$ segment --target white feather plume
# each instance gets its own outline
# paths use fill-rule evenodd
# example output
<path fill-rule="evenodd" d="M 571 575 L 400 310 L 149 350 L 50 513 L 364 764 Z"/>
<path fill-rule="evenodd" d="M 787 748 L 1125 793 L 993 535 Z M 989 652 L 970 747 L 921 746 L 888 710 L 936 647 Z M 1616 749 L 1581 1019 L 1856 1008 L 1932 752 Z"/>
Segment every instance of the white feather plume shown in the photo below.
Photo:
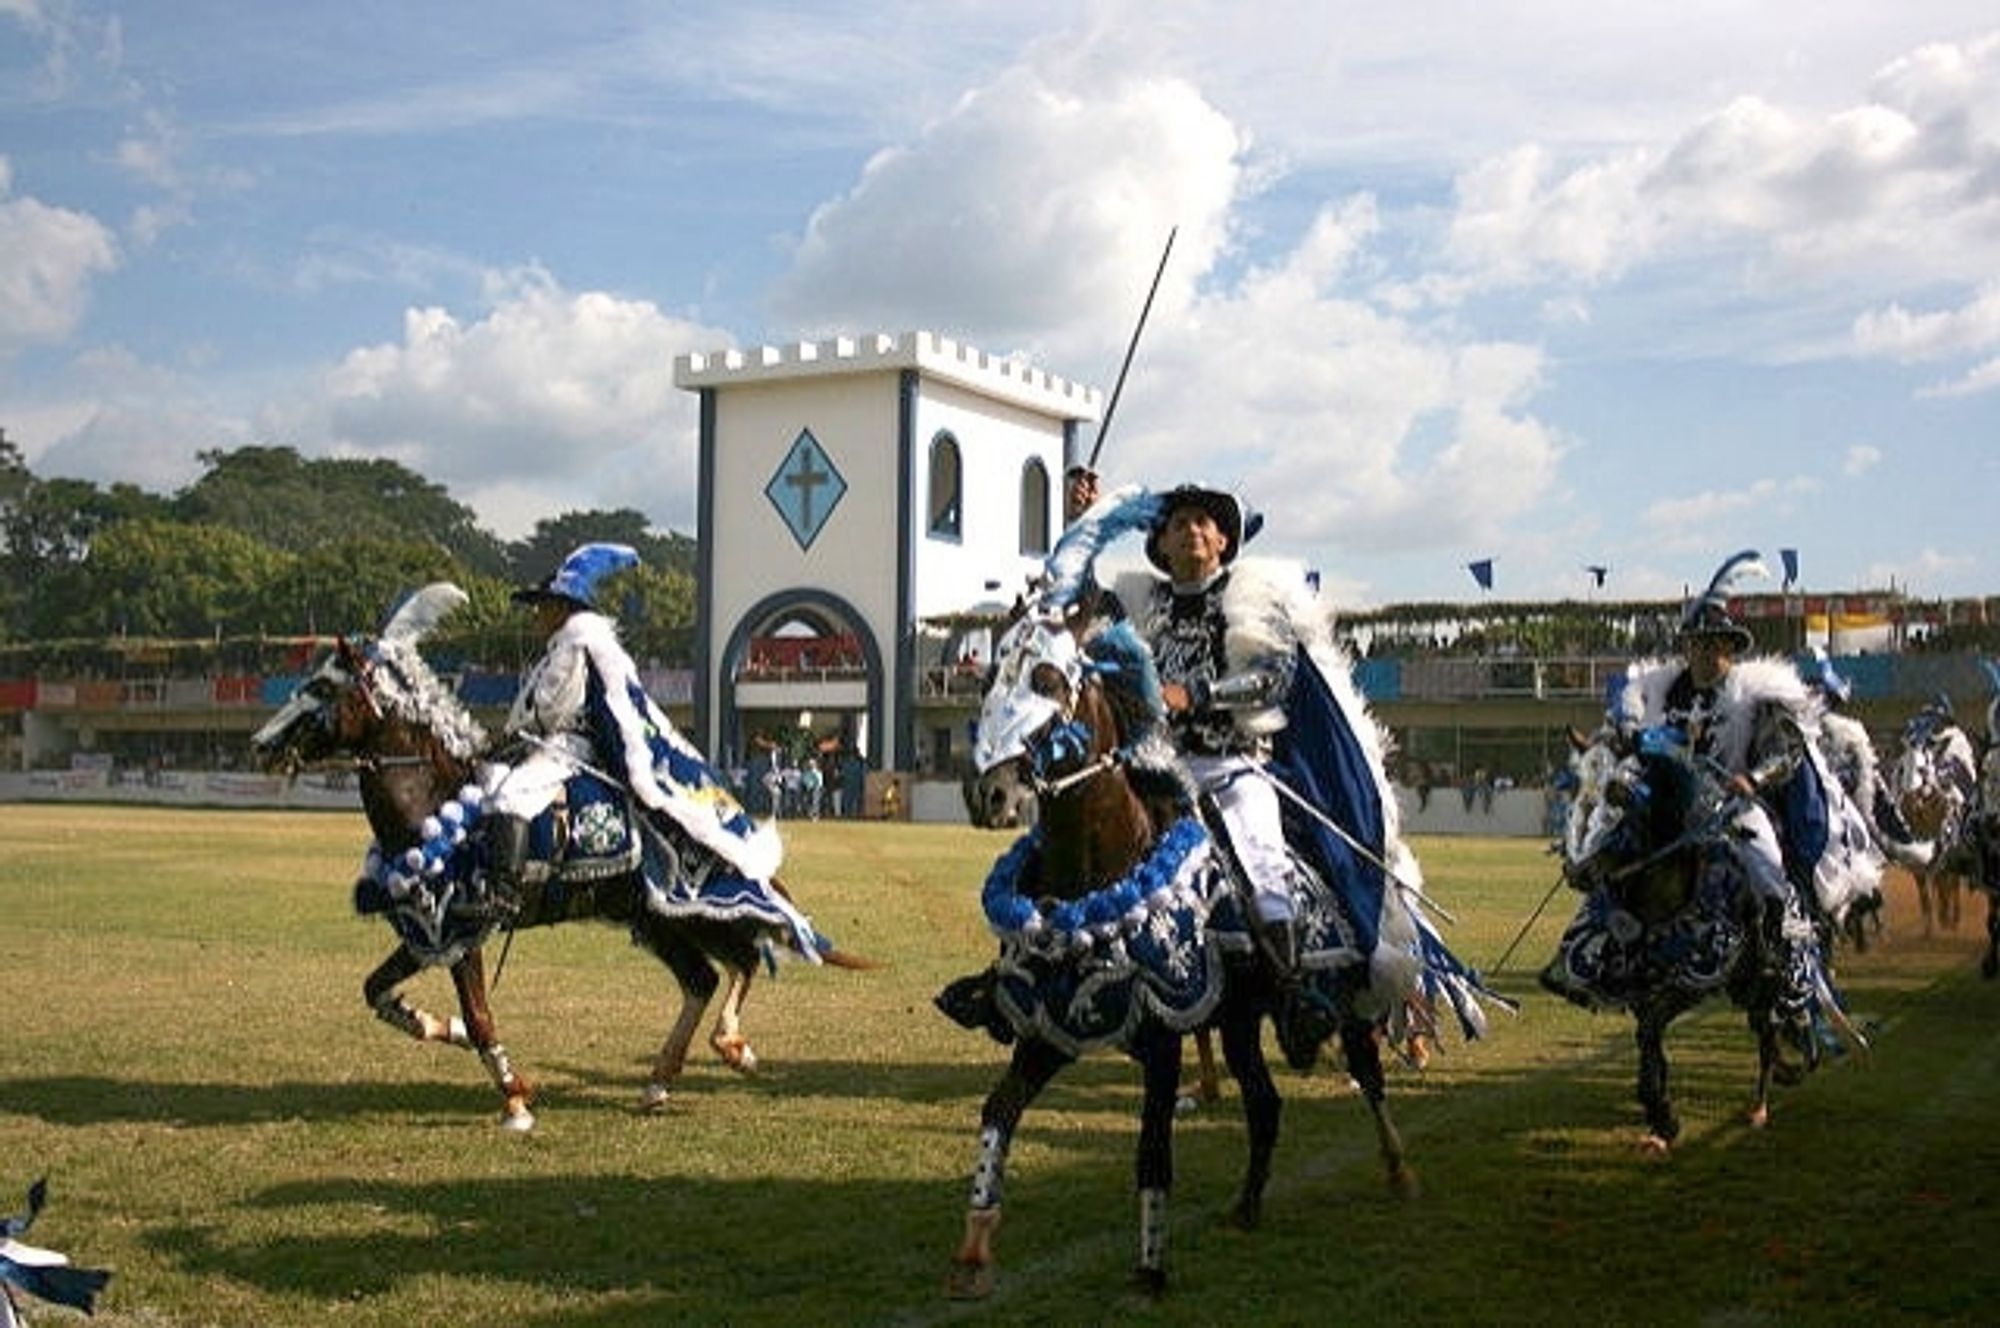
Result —
<path fill-rule="evenodd" d="M 433 630 L 444 617 L 469 602 L 469 595 L 455 584 L 448 582 L 436 582 L 417 590 L 404 599 L 391 614 L 380 635 L 384 641 L 415 642 Z"/>
<path fill-rule="evenodd" d="M 1726 598 L 1739 583 L 1751 579 L 1769 579 L 1771 573 L 1756 549 L 1739 551 L 1726 560 L 1717 571 L 1702 599 L 1715 603 Z"/>
<path fill-rule="evenodd" d="M 1159 513 L 1160 497 L 1136 485 L 1128 485 L 1103 496 L 1066 530 L 1045 562 L 1046 602 L 1062 608 L 1074 602 L 1099 553 L 1124 534 L 1148 530 Z"/>

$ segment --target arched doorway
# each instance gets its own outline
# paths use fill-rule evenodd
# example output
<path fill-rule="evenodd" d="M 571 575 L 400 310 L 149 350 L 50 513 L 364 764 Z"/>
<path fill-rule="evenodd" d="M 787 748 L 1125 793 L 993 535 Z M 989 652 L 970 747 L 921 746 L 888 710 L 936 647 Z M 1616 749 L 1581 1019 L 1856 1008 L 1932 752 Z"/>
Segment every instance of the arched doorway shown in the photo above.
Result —
<path fill-rule="evenodd" d="M 809 763 L 819 765 L 828 810 L 858 815 L 864 770 L 879 764 L 879 751 L 885 740 L 882 650 L 861 613 L 839 597 L 820 590 L 794 589 L 769 596 L 746 613 L 730 636 L 722 656 L 718 691 L 720 747 L 728 769 L 739 778 L 752 811 L 801 812 L 803 807 L 789 804 L 796 776 Z M 788 805 L 772 807 L 781 796 Z"/>

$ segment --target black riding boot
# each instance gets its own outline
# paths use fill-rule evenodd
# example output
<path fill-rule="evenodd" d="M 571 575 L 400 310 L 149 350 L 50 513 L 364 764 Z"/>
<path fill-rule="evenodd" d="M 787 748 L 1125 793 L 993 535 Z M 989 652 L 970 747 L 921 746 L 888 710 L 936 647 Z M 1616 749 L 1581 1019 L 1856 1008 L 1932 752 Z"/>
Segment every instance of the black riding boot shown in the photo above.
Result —
<path fill-rule="evenodd" d="M 497 917 L 507 917 L 519 912 L 523 893 L 523 874 L 528 856 L 530 823 L 526 818 L 508 815 L 491 815 L 483 823 L 485 859 L 483 906 Z"/>
<path fill-rule="evenodd" d="M 1289 919 L 1259 919 L 1255 924 L 1257 947 L 1272 981 L 1274 1023 L 1279 1045 L 1288 1065 L 1303 1073 L 1316 1062 L 1319 1045 L 1332 1029 L 1316 1017 L 1303 982 L 1293 924 Z"/>
<path fill-rule="evenodd" d="M 964 1028 L 984 1031 L 997 1042 L 1007 1046 L 1015 1040 L 1015 1032 L 998 1006 L 995 993 L 998 977 L 994 969 L 990 967 L 982 972 L 957 979 L 947 985 L 933 999 L 933 1004 L 945 1015 Z"/>

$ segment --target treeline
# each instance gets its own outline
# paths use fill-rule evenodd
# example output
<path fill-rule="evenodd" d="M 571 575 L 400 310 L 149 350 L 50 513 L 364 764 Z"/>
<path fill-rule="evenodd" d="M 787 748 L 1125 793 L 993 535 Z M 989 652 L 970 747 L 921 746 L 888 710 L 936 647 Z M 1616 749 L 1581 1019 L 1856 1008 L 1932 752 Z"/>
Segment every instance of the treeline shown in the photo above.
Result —
<path fill-rule="evenodd" d="M 694 541 L 676 532 L 655 533 L 638 510 L 574 511 L 540 521 L 525 539 L 508 543 L 481 528 L 473 512 L 441 487 L 392 460 L 305 459 L 288 447 L 254 447 L 199 453 L 205 473 L 179 492 L 161 496 L 130 485 L 37 477 L 13 443 L 0 436 L 0 645 L 17 654 L 24 648 L 112 638 L 212 639 L 330 635 L 373 628 L 400 594 L 429 581 L 453 580 L 473 601 L 448 624 L 441 643 L 470 659 L 511 660 L 519 653 L 524 616 L 508 601 L 512 588 L 544 578 L 570 549 L 587 540 L 619 540 L 639 550 L 643 565 L 608 582 L 603 594 L 636 657 L 664 666 L 685 666 L 692 644 Z"/>

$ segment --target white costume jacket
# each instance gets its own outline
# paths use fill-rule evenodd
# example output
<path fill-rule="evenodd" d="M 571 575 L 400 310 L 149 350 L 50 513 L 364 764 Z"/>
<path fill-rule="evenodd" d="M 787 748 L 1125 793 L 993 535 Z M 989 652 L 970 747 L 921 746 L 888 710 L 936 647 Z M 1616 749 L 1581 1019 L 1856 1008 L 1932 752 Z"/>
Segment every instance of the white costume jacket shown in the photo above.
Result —
<path fill-rule="evenodd" d="M 773 827 L 756 824 L 697 750 L 646 693 L 633 660 L 617 638 L 614 624 L 602 614 L 579 610 L 552 634 L 543 655 L 524 681 L 506 725 L 507 735 L 531 735 L 543 744 L 512 770 L 496 771 L 492 795 L 500 812 L 531 817 L 550 804 L 568 774 L 589 765 L 624 783 L 641 807 L 661 814 L 744 877 L 765 882 L 779 870 L 782 845 Z"/>

